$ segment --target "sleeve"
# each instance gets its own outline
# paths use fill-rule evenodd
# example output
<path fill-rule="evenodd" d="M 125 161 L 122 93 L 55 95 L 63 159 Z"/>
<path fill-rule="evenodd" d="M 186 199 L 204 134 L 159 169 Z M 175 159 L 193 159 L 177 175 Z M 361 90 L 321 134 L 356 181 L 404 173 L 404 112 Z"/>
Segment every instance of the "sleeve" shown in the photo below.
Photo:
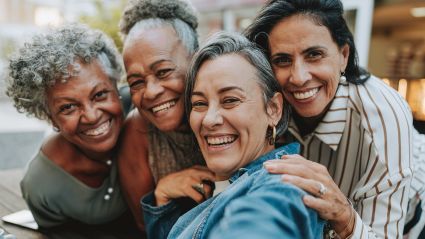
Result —
<path fill-rule="evenodd" d="M 155 197 L 153 191 L 141 198 L 141 205 L 143 212 L 145 227 L 147 234 L 148 239 L 165 239 L 180 216 L 184 214 L 184 210 L 181 208 L 177 202 L 173 200 L 166 204 L 161 206 L 155 206 Z"/>
<path fill-rule="evenodd" d="M 246 239 L 263 238 L 323 238 L 323 233 L 324 221 L 320 219 L 316 211 L 305 206 L 302 200 L 303 192 L 291 185 L 276 180 L 276 182 L 263 184 L 261 186 L 251 189 L 251 193 L 238 199 L 234 200 L 226 207 L 223 218 L 219 222 L 211 231 L 209 238 L 218 239 L 227 239 L 242 238 Z"/>
<path fill-rule="evenodd" d="M 407 104 L 398 93 L 376 78 L 366 81 L 365 86 L 357 86 L 359 98 L 362 102 L 362 127 L 367 131 L 364 135 L 365 139 L 360 153 L 363 166 L 361 177 L 350 196 L 353 201 L 358 215 L 352 238 L 402 238 L 413 171 L 412 152 L 412 135 L 413 129 L 411 112 Z"/>
<path fill-rule="evenodd" d="M 27 204 L 30 210 L 33 215 L 35 220 L 40 227 L 48 228 L 51 227 L 58 226 L 64 223 L 68 220 L 65 215 L 62 214 L 60 209 L 54 207 L 55 203 L 49 203 L 49 199 L 51 199 L 51 195 L 43 189 L 46 189 L 41 185 L 37 185 L 37 180 L 29 180 L 28 173 L 21 182 L 20 184 L 23 197 Z"/>

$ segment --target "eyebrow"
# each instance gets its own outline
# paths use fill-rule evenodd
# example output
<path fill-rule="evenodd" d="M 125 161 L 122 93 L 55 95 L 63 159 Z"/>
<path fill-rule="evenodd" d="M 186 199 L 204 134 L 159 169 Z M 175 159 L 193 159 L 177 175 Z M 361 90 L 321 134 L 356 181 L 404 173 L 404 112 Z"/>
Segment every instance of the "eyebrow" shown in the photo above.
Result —
<path fill-rule="evenodd" d="M 219 89 L 218 93 L 221 94 L 225 92 L 233 90 L 237 90 L 243 92 L 245 91 L 241 88 L 236 86 L 230 86 L 228 87 L 224 87 L 220 89 Z M 192 97 L 194 95 L 201 96 L 205 96 L 204 93 L 197 91 L 193 91 L 192 93 Z"/>
<path fill-rule="evenodd" d="M 65 96 L 60 96 L 58 97 L 54 97 L 53 100 L 55 101 L 59 100 L 76 101 L 75 98 L 73 98 Z M 104 84 L 102 83 L 97 83 L 91 90 L 89 94 L 90 96 L 94 94 L 94 92 L 96 92 L 98 88 L 104 86 Z"/>
<path fill-rule="evenodd" d="M 322 46 L 316 45 L 317 46 L 312 46 L 302 51 L 302 54 L 305 54 L 312 51 L 321 49 L 326 50 L 327 50 L 327 48 Z M 272 58 L 278 56 L 290 56 L 290 54 L 286 53 L 279 53 L 281 52 L 277 53 L 273 55 L 272 54 Z"/>
<path fill-rule="evenodd" d="M 149 67 L 149 68 L 151 71 L 159 64 L 163 62 L 172 62 L 171 60 L 165 59 L 161 59 L 159 60 L 158 60 L 152 63 Z M 143 75 L 139 73 L 133 73 L 135 74 L 131 74 L 127 76 L 127 80 L 133 77 L 142 77 Z"/>

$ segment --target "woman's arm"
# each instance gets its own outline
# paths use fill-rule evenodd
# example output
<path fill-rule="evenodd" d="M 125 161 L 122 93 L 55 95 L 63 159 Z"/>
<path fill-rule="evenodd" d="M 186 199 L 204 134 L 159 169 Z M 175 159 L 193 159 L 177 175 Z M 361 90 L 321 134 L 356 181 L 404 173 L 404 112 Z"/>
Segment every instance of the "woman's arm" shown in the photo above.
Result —
<path fill-rule="evenodd" d="M 217 224 L 208 238 L 232 239 L 237 238 L 251 239 L 258 238 L 323 238 L 323 233 L 324 221 L 320 219 L 316 211 L 305 206 L 302 199 L 305 192 L 289 184 L 284 184 L 279 181 L 280 177 L 276 175 L 267 175 L 252 186 L 249 193 L 245 196 L 234 200 L 226 207 L 224 216 Z"/>
<path fill-rule="evenodd" d="M 145 230 L 143 220 L 142 210 L 140 206 L 140 201 L 141 197 L 154 189 L 154 181 L 150 169 L 148 159 L 148 147 L 147 128 L 144 121 L 139 116 L 137 110 L 133 110 L 129 115 L 125 123 L 120 140 L 119 144 L 118 163 L 120 182 L 124 196 L 136 222 L 139 229 L 143 231 Z"/>

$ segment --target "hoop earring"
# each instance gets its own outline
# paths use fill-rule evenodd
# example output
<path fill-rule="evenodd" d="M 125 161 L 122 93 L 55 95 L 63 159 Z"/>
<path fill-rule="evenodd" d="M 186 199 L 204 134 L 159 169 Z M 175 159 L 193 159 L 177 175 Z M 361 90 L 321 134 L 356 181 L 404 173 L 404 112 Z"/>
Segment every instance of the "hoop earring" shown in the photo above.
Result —
<path fill-rule="evenodd" d="M 58 132 L 60 132 L 60 129 L 57 127 L 53 126 L 53 131 Z"/>
<path fill-rule="evenodd" d="M 269 145 L 274 145 L 276 140 L 276 127 L 274 126 L 269 126 L 268 129 L 269 132 L 271 131 L 271 133 L 269 133 L 268 134 L 268 141 Z"/>
<path fill-rule="evenodd" d="M 342 73 L 341 71 L 340 78 L 340 83 L 346 83 L 347 81 L 347 79 L 345 75 L 345 74 L 344 70 Z"/>

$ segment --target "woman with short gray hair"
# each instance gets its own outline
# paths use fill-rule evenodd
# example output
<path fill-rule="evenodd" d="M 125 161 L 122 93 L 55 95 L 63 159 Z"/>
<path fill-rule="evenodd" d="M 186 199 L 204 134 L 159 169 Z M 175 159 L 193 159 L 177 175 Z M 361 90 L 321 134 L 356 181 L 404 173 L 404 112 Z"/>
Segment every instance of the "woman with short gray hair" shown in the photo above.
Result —
<path fill-rule="evenodd" d="M 105 34 L 82 25 L 73 24 L 64 26 L 36 36 L 17 51 L 15 55 L 10 59 L 7 95 L 12 98 L 18 111 L 51 123 L 56 132 L 44 141 L 37 155 L 30 161 L 21 184 L 22 193 L 37 223 L 42 227 L 51 227 L 74 221 L 90 224 L 103 224 L 119 218 L 128 209 L 122 196 L 118 181 L 115 146 L 119 136 L 124 117 L 116 85 L 123 72 L 118 52 L 112 42 Z"/>

